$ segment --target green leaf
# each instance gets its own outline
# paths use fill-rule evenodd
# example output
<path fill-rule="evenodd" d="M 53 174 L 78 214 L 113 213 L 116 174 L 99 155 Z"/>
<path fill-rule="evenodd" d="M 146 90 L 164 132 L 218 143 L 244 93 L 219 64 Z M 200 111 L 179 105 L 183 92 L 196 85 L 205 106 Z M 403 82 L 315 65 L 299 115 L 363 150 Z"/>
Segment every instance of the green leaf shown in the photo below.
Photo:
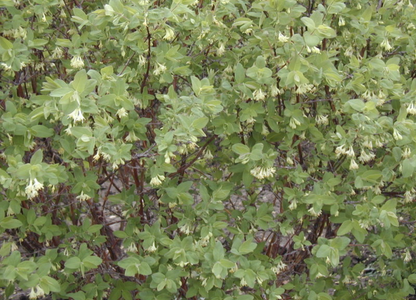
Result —
<path fill-rule="evenodd" d="M 65 267 L 71 269 L 77 269 L 79 268 L 81 264 L 81 260 L 77 257 L 72 257 L 68 259 L 65 263 Z"/>
<path fill-rule="evenodd" d="M 414 171 L 414 167 L 412 161 L 409 159 L 405 159 L 402 163 L 402 174 L 404 178 L 407 178 L 413 175 Z"/>
<path fill-rule="evenodd" d="M 42 149 L 40 149 L 36 151 L 32 156 L 30 160 L 30 164 L 34 165 L 42 163 L 43 157 L 43 153 Z"/>
<path fill-rule="evenodd" d="M 75 293 L 68 293 L 67 296 L 75 300 L 83 300 L 87 299 L 85 297 L 85 293 L 81 291 L 79 291 Z"/>
<path fill-rule="evenodd" d="M 191 76 L 192 88 L 194 92 L 197 96 L 200 94 L 201 88 L 202 87 L 201 82 L 197 77 L 193 76 Z"/>
<path fill-rule="evenodd" d="M 46 292 L 46 290 L 58 293 L 61 291 L 61 286 L 57 280 L 53 278 L 48 276 L 45 276 L 40 279 L 41 286 Z M 45 287 L 46 285 L 47 289 Z"/>
<path fill-rule="evenodd" d="M 331 4 L 330 4 L 327 9 L 328 14 L 337 14 L 343 10 L 347 6 L 342 2 L 335 2 Z"/>
<path fill-rule="evenodd" d="M 207 124 L 209 120 L 207 117 L 203 117 L 199 118 L 193 121 L 191 125 L 193 129 L 194 128 L 197 129 L 201 129 L 205 127 Z"/>
<path fill-rule="evenodd" d="M 257 245 L 257 244 L 252 242 L 251 240 L 246 240 L 248 241 L 243 242 L 239 248 L 238 251 L 241 255 L 244 255 L 252 252 L 256 249 Z"/>
<path fill-rule="evenodd" d="M 318 32 L 319 33 L 323 36 L 327 38 L 332 38 L 336 37 L 336 31 L 332 28 L 325 24 L 321 24 L 323 25 L 320 25 L 316 28 Z"/>
<path fill-rule="evenodd" d="M 353 99 L 348 101 L 347 100 L 347 104 L 355 110 L 361 112 L 365 108 L 365 104 L 363 100 L 359 99 Z"/>
<path fill-rule="evenodd" d="M 248 154 L 250 152 L 250 148 L 249 147 L 245 145 L 240 143 L 235 143 L 237 144 L 233 144 L 232 149 L 234 152 L 240 155 Z"/>
<path fill-rule="evenodd" d="M 0 221 L 0 227 L 4 228 L 5 229 L 13 229 L 21 227 L 23 225 L 22 222 L 16 219 L 12 219 L 14 218 L 11 216 L 5 218 Z"/>
<path fill-rule="evenodd" d="M 29 40 L 28 45 L 30 48 L 43 49 L 43 45 L 44 46 L 50 41 L 43 39 L 32 39 L 34 40 Z"/>
<path fill-rule="evenodd" d="M 0 37 L 0 47 L 5 50 L 8 50 L 13 48 L 13 44 L 10 41 L 3 37 Z"/>
<path fill-rule="evenodd" d="M 144 276 L 151 275 L 152 273 L 152 271 L 148 263 L 144 262 L 141 262 L 139 266 L 139 274 L 146 275 Z"/>
<path fill-rule="evenodd" d="M 320 258 L 329 257 L 329 256 L 331 252 L 331 248 L 327 245 L 321 245 L 316 253 L 316 256 Z"/>
<path fill-rule="evenodd" d="M 30 128 L 31 133 L 36 137 L 45 138 L 50 137 L 54 135 L 54 130 L 43 125 L 35 125 Z"/>
<path fill-rule="evenodd" d="M 89 256 L 85 258 L 84 258 L 82 262 L 87 268 L 95 268 L 99 266 L 102 262 L 102 259 L 100 257 L 94 256 Z"/>
<path fill-rule="evenodd" d="M 87 74 L 85 70 L 80 70 L 82 71 L 78 71 L 75 76 L 74 79 L 71 84 L 74 89 L 80 94 L 84 91 L 88 80 L 88 78 Z"/>
<path fill-rule="evenodd" d="M 416 284 L 416 274 L 413 274 L 409 275 L 407 279 L 408 279 L 408 281 L 412 284 Z"/>
<path fill-rule="evenodd" d="M 235 72 L 235 79 L 236 83 L 243 83 L 245 79 L 245 74 L 246 72 L 244 68 L 241 63 L 239 63 L 236 65 Z"/>
<path fill-rule="evenodd" d="M 342 224 L 339 228 L 337 232 L 337 235 L 344 235 L 350 233 L 353 227 L 352 221 L 351 220 L 347 220 L 342 223 Z"/>
<path fill-rule="evenodd" d="M 301 20 L 303 24 L 307 26 L 309 31 L 311 31 L 315 30 L 316 26 L 314 21 L 311 18 L 307 17 L 302 17 Z"/>

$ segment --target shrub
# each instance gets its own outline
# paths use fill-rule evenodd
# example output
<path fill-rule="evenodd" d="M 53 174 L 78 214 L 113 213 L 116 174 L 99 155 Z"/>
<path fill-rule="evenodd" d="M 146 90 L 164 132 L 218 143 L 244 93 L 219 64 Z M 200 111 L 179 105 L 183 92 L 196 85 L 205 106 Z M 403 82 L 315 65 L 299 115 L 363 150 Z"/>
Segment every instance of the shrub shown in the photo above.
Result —
<path fill-rule="evenodd" d="M 401 299 L 415 292 L 411 285 L 416 283 L 414 251 L 416 140 L 415 71 L 416 12 L 410 1 L 298 1 L 178 0 L 168 1 L 128 0 L 93 1 L 85 0 L 0 0 L 1 108 L 0 229 L 2 234 L 0 284 L 9 298 L 17 288 L 29 291 L 31 299 L 50 293 L 54 299 L 275 299 Z"/>

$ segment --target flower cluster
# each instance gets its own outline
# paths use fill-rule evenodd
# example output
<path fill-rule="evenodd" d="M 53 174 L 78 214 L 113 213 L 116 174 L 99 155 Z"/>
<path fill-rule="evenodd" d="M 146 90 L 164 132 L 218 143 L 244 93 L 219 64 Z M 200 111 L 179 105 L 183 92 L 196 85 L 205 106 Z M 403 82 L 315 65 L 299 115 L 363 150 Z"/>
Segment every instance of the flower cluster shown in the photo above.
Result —
<path fill-rule="evenodd" d="M 75 69 L 80 69 L 84 67 L 84 63 L 82 59 L 79 55 L 77 55 L 72 58 L 70 63 L 71 67 L 73 67 Z"/>
<path fill-rule="evenodd" d="M 153 72 L 154 76 L 155 74 L 156 76 L 161 74 L 165 72 L 167 68 L 166 67 L 164 64 L 157 63 L 157 65 Z"/>
<path fill-rule="evenodd" d="M 44 290 L 38 285 L 36 287 L 36 293 L 34 289 L 35 288 L 31 288 L 30 294 L 29 295 L 29 299 L 36 299 L 40 297 L 43 297 L 45 294 Z"/>
<path fill-rule="evenodd" d="M 81 191 L 81 194 L 76 197 L 77 200 L 84 201 L 91 199 L 92 198 L 88 195 L 83 193 L 85 192 L 84 191 Z"/>
<path fill-rule="evenodd" d="M 160 186 L 165 179 L 165 176 L 161 175 L 158 175 L 154 177 L 153 176 L 150 182 L 150 186 L 151 185 L 154 187 Z"/>
<path fill-rule="evenodd" d="M 270 177 L 274 177 L 273 176 L 276 172 L 276 168 L 274 167 L 256 167 L 250 171 L 251 175 L 252 175 L 258 179 L 262 180 L 262 179 Z"/>
<path fill-rule="evenodd" d="M 26 194 L 29 199 L 31 199 L 37 196 L 39 190 L 43 189 L 44 185 L 41 183 L 35 178 L 33 180 L 31 179 L 30 178 L 29 185 L 26 186 L 25 191 Z"/>
<path fill-rule="evenodd" d="M 266 96 L 266 92 L 265 94 L 261 89 L 256 89 L 253 93 L 253 98 L 258 101 L 261 101 L 265 99 Z"/>

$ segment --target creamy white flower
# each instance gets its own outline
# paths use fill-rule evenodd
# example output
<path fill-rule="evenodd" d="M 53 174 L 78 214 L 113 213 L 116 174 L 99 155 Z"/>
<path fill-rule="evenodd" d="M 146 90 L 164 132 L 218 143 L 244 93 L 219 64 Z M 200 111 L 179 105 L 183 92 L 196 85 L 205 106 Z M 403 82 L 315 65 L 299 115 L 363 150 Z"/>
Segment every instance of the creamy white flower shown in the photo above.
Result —
<path fill-rule="evenodd" d="M 155 245 L 155 242 L 153 242 L 151 246 L 149 246 L 146 250 L 149 252 L 155 252 L 157 249 Z"/>
<path fill-rule="evenodd" d="M 43 184 L 41 183 L 35 178 L 34 180 L 32 179 L 29 180 L 29 184 L 26 186 L 25 191 L 26 194 L 29 199 L 31 199 L 37 196 L 39 190 L 43 189 Z"/>
<path fill-rule="evenodd" d="M 345 21 L 343 17 L 339 17 L 338 24 L 340 27 L 341 27 L 345 25 Z"/>
<path fill-rule="evenodd" d="M 173 38 L 175 37 L 175 34 L 173 30 L 171 29 L 173 28 L 167 27 L 166 30 L 166 32 L 163 38 L 166 40 L 170 41 L 174 39 Z"/>
<path fill-rule="evenodd" d="M 289 209 L 292 210 L 296 209 L 297 207 L 297 202 L 294 198 L 294 200 L 292 200 L 289 206 Z"/>
<path fill-rule="evenodd" d="M 302 84 L 298 85 L 296 90 L 296 94 L 304 94 L 304 93 L 312 91 L 314 89 L 314 85 L 310 84 Z"/>
<path fill-rule="evenodd" d="M 222 56 L 225 52 L 225 47 L 223 43 L 221 43 L 219 47 L 218 47 L 216 52 L 218 56 Z"/>
<path fill-rule="evenodd" d="M 353 53 L 353 49 L 351 46 L 349 47 L 345 50 L 344 55 L 348 57 L 352 57 L 354 52 Z"/>
<path fill-rule="evenodd" d="M 270 177 L 273 177 L 276 171 L 276 168 L 274 167 L 267 168 L 265 167 L 256 167 L 250 171 L 251 175 L 252 175 L 258 179 L 262 179 Z"/>
<path fill-rule="evenodd" d="M 317 115 L 315 119 L 317 124 L 320 125 L 328 125 L 329 122 L 328 117 L 327 115 Z"/>
<path fill-rule="evenodd" d="M 146 58 L 142 55 L 140 55 L 139 58 L 139 66 L 141 66 L 141 67 L 145 65 L 146 63 Z"/>
<path fill-rule="evenodd" d="M 138 250 L 136 245 L 135 243 L 131 243 L 127 249 L 128 252 L 137 252 L 137 250 Z"/>
<path fill-rule="evenodd" d="M 80 104 L 81 99 L 79 94 L 78 91 L 75 90 L 72 94 L 70 100 L 72 101 L 76 101 L 78 104 L 79 106 Z"/>
<path fill-rule="evenodd" d="M 284 35 L 280 32 L 279 32 L 278 36 L 278 40 L 283 43 L 285 43 L 289 41 L 289 37 L 288 37 Z"/>
<path fill-rule="evenodd" d="M 179 231 L 187 235 L 189 235 L 190 234 L 192 229 L 190 225 L 189 224 L 185 224 L 182 226 L 180 226 Z"/>
<path fill-rule="evenodd" d="M 77 200 L 84 201 L 91 199 L 92 198 L 88 195 L 83 193 L 85 192 L 81 191 L 81 194 L 76 197 Z"/>
<path fill-rule="evenodd" d="M 68 115 L 68 118 L 72 118 L 74 121 L 74 123 L 81 121 L 81 122 L 85 120 L 85 119 L 80 108 L 76 108 L 73 112 Z"/>
<path fill-rule="evenodd" d="M 135 135 L 134 131 L 130 131 L 126 138 L 124 139 L 129 142 L 133 142 L 139 140 L 139 138 Z"/>
<path fill-rule="evenodd" d="M 383 48 L 387 51 L 391 51 L 389 50 L 393 49 L 389 42 L 387 38 L 384 38 L 380 45 Z"/>
<path fill-rule="evenodd" d="M 63 52 L 61 48 L 60 47 L 56 47 L 53 51 L 52 54 L 52 58 L 54 59 L 58 59 L 62 58 Z"/>
<path fill-rule="evenodd" d="M 71 67 L 75 68 L 76 69 L 80 69 L 84 67 L 84 63 L 82 59 L 79 55 L 74 56 L 71 60 L 71 64 L 70 62 Z"/>
<path fill-rule="evenodd" d="M 371 153 L 367 153 L 367 152 L 363 150 L 365 149 L 361 149 L 361 151 L 360 155 L 359 160 L 364 163 L 372 160 L 373 158 L 374 160 L 375 154 Z"/>
<path fill-rule="evenodd" d="M 156 175 L 158 176 L 153 177 L 150 182 L 151 185 L 155 187 L 160 186 L 165 179 L 165 176 L 161 175 Z"/>
<path fill-rule="evenodd" d="M 350 165 L 349 168 L 350 170 L 354 170 L 359 168 L 358 164 L 356 163 L 354 159 L 351 159 Z"/>
<path fill-rule="evenodd" d="M 245 277 L 241 278 L 240 285 L 241 287 L 246 286 L 247 286 L 247 283 L 245 279 L 243 278 Z"/>
<path fill-rule="evenodd" d="M 311 47 L 307 46 L 307 52 L 309 53 L 313 52 L 311 53 L 317 53 L 319 54 L 321 52 L 319 48 L 315 47 L 317 46 Z"/>
<path fill-rule="evenodd" d="M 339 146 L 335 149 L 335 153 L 337 158 L 341 156 L 342 155 L 346 154 L 345 146 L 344 144 Z"/>
<path fill-rule="evenodd" d="M 405 203 L 409 203 L 413 201 L 414 194 L 412 193 L 410 192 L 412 191 L 406 191 L 404 194 L 404 201 Z"/>
<path fill-rule="evenodd" d="M 316 217 L 322 214 L 320 213 L 322 212 L 321 210 L 317 211 L 316 212 L 313 206 L 307 211 L 311 214 L 311 215 Z"/>
<path fill-rule="evenodd" d="M 266 95 L 261 89 L 258 89 L 253 92 L 253 98 L 258 101 L 260 101 L 264 100 Z"/>
<path fill-rule="evenodd" d="M 402 140 L 403 138 L 399 131 L 395 128 L 394 128 L 393 132 L 393 136 L 395 140 Z"/>
<path fill-rule="evenodd" d="M 34 288 L 31 288 L 30 294 L 29 295 L 29 299 L 37 299 L 37 296 L 35 291 Z"/>
<path fill-rule="evenodd" d="M 348 156 L 351 157 L 355 157 L 355 153 L 352 146 L 348 147 L 350 148 L 344 153 Z"/>
<path fill-rule="evenodd" d="M 411 261 L 412 260 L 412 256 L 409 250 L 407 249 L 405 254 L 404 261 L 407 262 Z"/>
<path fill-rule="evenodd" d="M 45 294 L 44 290 L 38 285 L 36 287 L 36 297 L 43 297 Z"/>
<path fill-rule="evenodd" d="M 122 118 L 127 116 L 128 114 L 128 113 L 124 107 L 123 107 L 119 109 L 116 114 L 117 114 L 119 118 Z"/>
<path fill-rule="evenodd" d="M 298 128 L 296 127 L 302 124 L 295 118 L 293 117 L 292 116 L 289 122 L 289 126 L 293 129 L 294 129 Z"/>
<path fill-rule="evenodd" d="M 204 158 L 209 160 L 213 158 L 213 156 L 210 150 L 208 149 L 206 149 L 204 153 Z"/>
<path fill-rule="evenodd" d="M 225 73 L 232 73 L 233 71 L 233 69 L 229 64 L 224 70 Z"/>
<path fill-rule="evenodd" d="M 416 108 L 413 102 L 412 103 L 411 102 L 407 108 L 407 112 L 412 115 L 416 115 Z"/>
<path fill-rule="evenodd" d="M 160 74 L 165 72 L 167 68 L 166 67 L 164 64 L 157 63 L 157 66 L 153 72 L 153 74 L 157 76 L 157 75 L 161 75 Z"/>
<path fill-rule="evenodd" d="M 275 85 L 272 85 L 270 91 L 270 95 L 274 97 L 275 96 L 280 95 L 278 94 L 282 94 L 282 93 L 279 88 Z"/>

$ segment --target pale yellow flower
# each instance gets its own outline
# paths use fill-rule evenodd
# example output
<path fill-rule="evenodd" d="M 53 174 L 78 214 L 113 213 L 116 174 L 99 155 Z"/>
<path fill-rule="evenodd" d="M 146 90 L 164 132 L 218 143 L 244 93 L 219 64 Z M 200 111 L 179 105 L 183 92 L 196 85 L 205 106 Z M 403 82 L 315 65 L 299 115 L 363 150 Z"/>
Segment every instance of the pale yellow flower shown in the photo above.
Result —
<path fill-rule="evenodd" d="M 70 62 L 71 67 L 75 68 L 76 69 L 80 69 L 84 67 L 84 63 L 82 59 L 79 55 L 74 56 L 71 60 L 71 64 Z"/>

